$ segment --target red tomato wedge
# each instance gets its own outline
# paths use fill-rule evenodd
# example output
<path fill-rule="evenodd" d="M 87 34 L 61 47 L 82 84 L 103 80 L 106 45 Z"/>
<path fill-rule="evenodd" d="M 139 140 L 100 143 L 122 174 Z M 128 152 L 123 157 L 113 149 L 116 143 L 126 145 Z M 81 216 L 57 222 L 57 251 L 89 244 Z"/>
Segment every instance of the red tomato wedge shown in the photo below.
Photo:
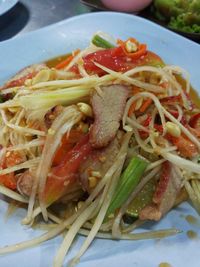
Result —
<path fill-rule="evenodd" d="M 113 48 L 101 50 L 98 51 L 87 55 L 83 57 L 84 67 L 89 74 L 93 74 L 104 75 L 105 73 L 104 71 L 95 65 L 95 63 L 98 63 L 114 71 L 119 72 L 124 72 L 133 68 L 137 66 L 148 65 L 155 66 L 159 66 L 164 65 L 164 64 L 160 57 L 152 52 L 148 51 L 144 54 L 146 55 L 141 55 L 141 57 L 134 59 L 136 58 L 129 57 L 125 54 L 123 49 L 120 45 L 120 47 Z M 71 71 L 78 73 L 78 69 L 76 65 L 74 65 L 71 69 Z"/>
<path fill-rule="evenodd" d="M 2 161 L 0 165 L 3 169 L 14 166 L 23 162 L 24 160 L 18 152 L 12 151 L 14 152 L 8 152 L 9 154 L 5 156 L 4 160 Z M 14 190 L 17 188 L 17 180 L 15 177 L 14 172 L 3 175 L 0 175 L 0 183 L 7 187 L 8 188 Z"/>
<path fill-rule="evenodd" d="M 92 148 L 89 141 L 89 135 L 86 135 L 82 137 L 82 138 L 77 144 L 74 148 L 73 148 L 64 156 L 62 160 L 58 166 L 52 168 L 51 172 L 51 176 L 48 177 L 45 189 L 42 195 L 43 200 L 46 204 L 50 204 L 54 202 L 64 195 L 69 189 L 71 185 L 72 185 L 77 182 L 78 172 L 78 170 L 83 161 L 84 161 L 91 152 Z"/>
<path fill-rule="evenodd" d="M 65 156 L 73 147 L 81 138 L 83 136 L 83 132 L 79 130 L 73 129 L 72 129 L 68 135 L 68 133 L 64 135 L 61 141 L 61 145 L 60 146 L 57 150 L 55 154 L 53 162 L 53 166 L 56 166 L 60 164 Z"/>
<path fill-rule="evenodd" d="M 10 189 L 15 190 L 17 187 L 17 182 L 15 178 L 14 174 L 13 172 L 8 174 L 2 175 L 0 175 L 0 184 L 2 184 L 6 187 Z"/>
<path fill-rule="evenodd" d="M 35 75 L 36 77 L 37 72 L 31 72 L 33 73 L 29 73 L 25 75 L 24 76 L 17 79 L 13 80 L 8 83 L 4 89 L 14 87 L 20 86 L 24 85 L 24 84 L 27 79 L 32 79 Z"/>

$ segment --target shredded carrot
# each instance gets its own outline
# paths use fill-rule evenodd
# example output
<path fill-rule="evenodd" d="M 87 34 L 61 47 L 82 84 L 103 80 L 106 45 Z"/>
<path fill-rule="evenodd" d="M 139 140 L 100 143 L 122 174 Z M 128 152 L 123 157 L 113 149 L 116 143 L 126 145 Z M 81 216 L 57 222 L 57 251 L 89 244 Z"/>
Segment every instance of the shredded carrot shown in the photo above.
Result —
<path fill-rule="evenodd" d="M 140 108 L 140 112 L 145 112 L 150 105 L 151 105 L 152 101 L 152 100 L 153 99 L 149 98 L 144 101 L 143 102 L 142 106 Z"/>
<path fill-rule="evenodd" d="M 55 66 L 56 69 L 62 69 L 68 65 L 71 61 L 73 58 L 73 56 L 71 55 L 69 56 L 64 60 Z"/>
<path fill-rule="evenodd" d="M 68 65 L 73 59 L 80 51 L 79 49 L 78 49 L 74 51 L 72 55 L 70 55 L 64 60 L 59 63 L 54 67 L 57 69 L 62 69 Z"/>

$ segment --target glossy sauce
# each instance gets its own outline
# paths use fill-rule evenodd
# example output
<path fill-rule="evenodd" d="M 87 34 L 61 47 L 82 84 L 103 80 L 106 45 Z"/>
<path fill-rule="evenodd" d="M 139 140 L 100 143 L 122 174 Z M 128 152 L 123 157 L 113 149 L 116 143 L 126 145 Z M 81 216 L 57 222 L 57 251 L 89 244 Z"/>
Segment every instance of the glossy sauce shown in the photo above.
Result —
<path fill-rule="evenodd" d="M 55 67 L 55 66 L 64 60 L 72 54 L 69 53 L 68 54 L 62 55 L 61 55 L 57 57 L 52 58 L 46 61 L 45 62 L 48 67 L 51 68 Z"/>
<path fill-rule="evenodd" d="M 160 262 L 159 267 L 172 267 L 169 263 L 165 262 L 161 263 Z"/>
<path fill-rule="evenodd" d="M 187 230 L 187 235 L 189 239 L 197 239 L 198 238 L 198 234 L 194 231 L 193 230 L 189 230 L 188 232 Z"/>
<path fill-rule="evenodd" d="M 200 108 L 200 97 L 197 91 L 191 86 L 190 89 L 190 96 L 194 104 L 199 108 Z M 184 89 L 186 88 L 186 84 L 185 79 L 179 76 L 176 76 L 176 78 L 179 83 Z"/>
<path fill-rule="evenodd" d="M 191 215 L 187 215 L 185 218 L 188 223 L 195 226 L 199 226 L 200 228 L 200 221 L 195 217 Z"/>

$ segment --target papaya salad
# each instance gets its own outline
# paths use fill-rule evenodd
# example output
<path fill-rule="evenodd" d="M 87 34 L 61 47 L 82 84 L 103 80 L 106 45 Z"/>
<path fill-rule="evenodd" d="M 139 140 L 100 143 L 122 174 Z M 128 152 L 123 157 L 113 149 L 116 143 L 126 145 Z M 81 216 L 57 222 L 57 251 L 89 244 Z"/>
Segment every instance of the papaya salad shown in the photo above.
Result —
<path fill-rule="evenodd" d="M 0 193 L 18 203 L 22 203 L 27 210 L 26 216 L 21 223 L 32 226 L 42 225 L 46 229 L 45 233 L 34 239 L 0 248 L 0 255 L 38 245 L 64 232 L 65 236 L 55 256 L 53 267 L 61 267 L 68 252 L 77 234 L 86 236 L 81 248 L 68 266 L 74 266 L 85 252 L 95 238 L 135 240 L 161 238 L 178 234 L 179 230 L 174 228 L 135 233 L 134 229 L 149 220 L 159 221 L 174 207 L 186 200 L 190 201 L 195 209 L 200 213 L 200 167 L 199 163 L 200 143 L 200 110 L 191 87 L 188 73 L 179 66 L 168 65 L 156 54 L 148 50 L 147 45 L 131 37 L 126 40 L 115 40 L 105 33 L 97 32 L 92 38 L 88 47 L 83 50 L 76 50 L 61 60 L 32 65 L 21 71 L 1 86 L 0 121 Z"/>

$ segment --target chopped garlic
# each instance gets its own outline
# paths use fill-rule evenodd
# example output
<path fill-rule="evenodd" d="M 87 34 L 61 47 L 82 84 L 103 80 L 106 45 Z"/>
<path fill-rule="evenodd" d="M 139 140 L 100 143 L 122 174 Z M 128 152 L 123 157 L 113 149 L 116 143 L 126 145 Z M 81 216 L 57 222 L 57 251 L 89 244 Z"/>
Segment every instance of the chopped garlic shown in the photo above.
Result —
<path fill-rule="evenodd" d="M 106 161 L 106 157 L 104 156 L 100 156 L 99 159 L 99 161 L 103 163 L 104 162 Z"/>
<path fill-rule="evenodd" d="M 25 86 L 31 86 L 32 82 L 32 80 L 30 79 L 28 79 L 24 82 Z"/>
<path fill-rule="evenodd" d="M 91 171 L 91 174 L 93 177 L 100 178 L 102 177 L 101 173 L 98 171 Z"/>
<path fill-rule="evenodd" d="M 94 176 L 88 178 L 89 182 L 89 186 L 90 188 L 94 188 L 97 184 L 97 180 L 96 177 L 92 177 Z"/>
<path fill-rule="evenodd" d="M 122 128 L 127 132 L 131 132 L 133 129 L 130 125 L 126 125 Z"/>
<path fill-rule="evenodd" d="M 132 52 L 136 52 L 138 49 L 137 45 L 129 40 L 126 42 L 125 48 L 126 47 L 127 52 L 132 53 Z"/>
<path fill-rule="evenodd" d="M 83 201 L 79 201 L 77 205 L 77 208 L 80 209 L 84 203 Z"/>
<path fill-rule="evenodd" d="M 48 131 L 49 136 L 50 135 L 54 135 L 55 133 L 55 131 L 53 129 L 49 128 Z"/>
<path fill-rule="evenodd" d="M 153 131 L 153 136 L 156 138 L 160 137 L 159 136 L 159 134 L 156 130 L 154 133 Z"/>
<path fill-rule="evenodd" d="M 81 103 L 81 102 L 77 104 L 78 107 L 81 112 L 85 115 L 91 117 L 93 117 L 93 114 L 91 106 L 85 103 Z"/>
<path fill-rule="evenodd" d="M 179 137 L 181 135 L 181 131 L 179 127 L 179 126 L 172 122 L 167 122 L 165 126 L 168 133 L 175 137 Z"/>

